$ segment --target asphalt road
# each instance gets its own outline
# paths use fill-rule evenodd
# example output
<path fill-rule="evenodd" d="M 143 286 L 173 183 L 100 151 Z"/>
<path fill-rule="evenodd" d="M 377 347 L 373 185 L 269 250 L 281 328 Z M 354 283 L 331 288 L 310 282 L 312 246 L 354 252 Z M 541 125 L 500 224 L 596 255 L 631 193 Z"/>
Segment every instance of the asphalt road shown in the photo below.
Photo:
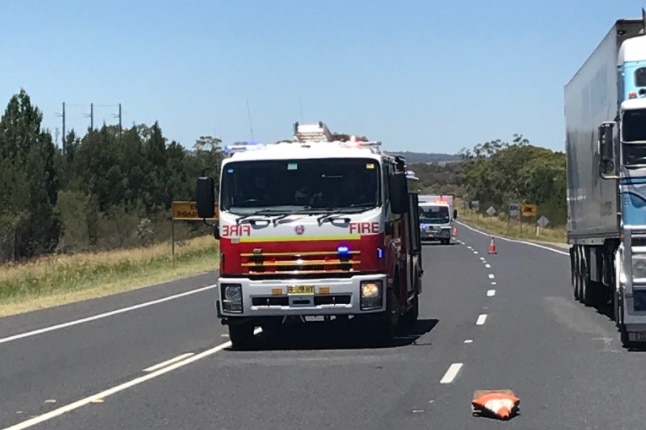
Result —
<path fill-rule="evenodd" d="M 496 239 L 497 255 L 488 255 L 489 237 L 459 226 L 459 245 L 428 245 L 424 252 L 426 274 L 419 322 L 412 332 L 403 332 L 395 345 L 385 348 L 362 347 L 346 333 L 314 326 L 293 332 L 282 342 L 271 344 L 260 333 L 257 350 L 241 352 L 228 351 L 223 327 L 216 321 L 212 304 L 213 288 L 80 324 L 0 343 L 0 429 L 42 428 L 47 429 L 201 429 L 342 429 L 499 428 L 501 422 L 471 415 L 470 400 L 475 389 L 512 388 L 521 399 L 520 414 L 502 426 L 518 429 L 638 429 L 646 419 L 639 379 L 645 374 L 643 353 L 622 349 L 613 323 L 605 315 L 573 301 L 565 251 Z M 30 315 L 0 319 L 0 332 L 5 339 L 21 327 L 31 330 L 66 321 L 60 311 L 41 311 Z M 114 309 L 124 298 L 67 307 L 66 313 L 80 318 Z M 204 277 L 163 287 L 169 295 L 207 285 L 213 277 Z M 185 353 L 195 354 L 158 370 L 145 368 Z M 144 294 L 161 294 L 154 288 L 134 296 L 128 306 L 148 300 Z"/>

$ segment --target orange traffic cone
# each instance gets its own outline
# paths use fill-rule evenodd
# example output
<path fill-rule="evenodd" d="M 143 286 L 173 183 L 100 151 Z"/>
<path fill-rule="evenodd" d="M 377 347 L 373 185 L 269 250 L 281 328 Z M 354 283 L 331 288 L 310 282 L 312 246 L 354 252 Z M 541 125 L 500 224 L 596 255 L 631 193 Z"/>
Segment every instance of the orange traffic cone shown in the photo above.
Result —
<path fill-rule="evenodd" d="M 455 226 L 453 226 L 452 235 L 453 238 L 456 238 L 458 234 L 457 231 L 457 227 Z"/>
<path fill-rule="evenodd" d="M 492 235 L 491 239 L 488 252 L 490 254 L 497 254 L 497 251 L 493 236 Z"/>
<path fill-rule="evenodd" d="M 508 420 L 517 412 L 520 400 L 512 390 L 475 390 L 472 401 L 472 412 L 475 414 L 489 415 L 504 420 Z"/>

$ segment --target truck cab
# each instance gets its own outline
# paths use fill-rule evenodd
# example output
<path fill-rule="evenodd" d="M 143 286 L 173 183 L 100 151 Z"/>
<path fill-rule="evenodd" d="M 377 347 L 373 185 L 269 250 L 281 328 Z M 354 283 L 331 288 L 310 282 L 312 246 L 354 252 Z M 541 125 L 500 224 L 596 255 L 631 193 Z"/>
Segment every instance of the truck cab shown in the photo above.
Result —
<path fill-rule="evenodd" d="M 430 195 L 423 195 L 419 197 L 420 225 L 420 233 L 422 241 L 439 241 L 443 244 L 449 244 L 454 226 L 454 222 L 457 217 L 457 209 L 453 208 L 454 195 L 440 195 L 436 196 Z"/>
<path fill-rule="evenodd" d="M 388 155 L 379 150 L 382 143 L 355 136 L 333 135 L 324 124 L 294 124 L 294 139 L 265 144 L 241 145 L 225 148 L 228 156 L 222 161 L 218 197 L 218 224 L 215 228 L 215 237 L 220 243 L 220 268 L 218 278 L 217 315 L 228 328 L 231 341 L 235 347 L 247 345 L 257 325 L 264 331 L 277 333 L 285 322 L 305 322 L 311 319 L 368 321 L 369 334 L 392 338 L 400 319 L 415 321 L 417 317 L 422 271 L 418 227 L 417 194 L 409 190 L 405 159 Z M 197 183 L 197 207 L 199 218 L 211 218 L 214 211 L 214 179 L 203 175 Z"/>

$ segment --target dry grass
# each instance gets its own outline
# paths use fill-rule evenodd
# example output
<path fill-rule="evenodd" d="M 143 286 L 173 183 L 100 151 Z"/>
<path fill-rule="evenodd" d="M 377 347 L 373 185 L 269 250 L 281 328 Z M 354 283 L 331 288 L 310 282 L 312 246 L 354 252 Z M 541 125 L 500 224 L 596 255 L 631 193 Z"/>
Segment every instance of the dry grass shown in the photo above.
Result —
<path fill-rule="evenodd" d="M 59 305 L 135 289 L 180 277 L 216 269 L 219 257 L 218 243 L 211 235 L 175 243 L 175 259 L 171 259 L 171 244 L 168 242 L 144 248 L 71 255 L 60 255 L 44 258 L 24 264 L 11 264 L 0 266 L 0 317 L 37 309 Z"/>
<path fill-rule="evenodd" d="M 458 221 L 462 221 L 477 228 L 492 234 L 504 237 L 513 238 L 537 242 L 549 243 L 567 247 L 566 232 L 565 227 L 547 227 L 543 229 L 537 234 L 535 222 L 531 221 L 522 223 L 522 231 L 519 220 L 504 220 L 495 216 L 491 217 L 481 214 L 479 215 L 468 209 L 458 209 Z"/>

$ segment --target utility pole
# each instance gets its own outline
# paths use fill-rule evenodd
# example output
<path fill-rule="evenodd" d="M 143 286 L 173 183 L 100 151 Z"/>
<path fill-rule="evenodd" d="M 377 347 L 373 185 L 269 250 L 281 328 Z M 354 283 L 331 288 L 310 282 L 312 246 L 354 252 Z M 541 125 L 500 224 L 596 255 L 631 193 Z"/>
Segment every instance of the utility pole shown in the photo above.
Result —
<path fill-rule="evenodd" d="M 66 117 L 65 102 L 63 102 L 62 105 L 62 111 L 59 115 L 58 113 L 57 116 L 62 117 L 62 140 L 61 144 L 63 151 L 63 153 L 66 153 Z"/>
<path fill-rule="evenodd" d="M 118 116 L 117 114 L 118 120 L 118 128 L 120 134 L 122 131 L 122 106 L 120 102 L 118 105 Z"/>
<path fill-rule="evenodd" d="M 90 105 L 90 114 L 85 116 L 90 118 L 90 130 L 94 130 L 94 105 L 92 102 Z"/>

